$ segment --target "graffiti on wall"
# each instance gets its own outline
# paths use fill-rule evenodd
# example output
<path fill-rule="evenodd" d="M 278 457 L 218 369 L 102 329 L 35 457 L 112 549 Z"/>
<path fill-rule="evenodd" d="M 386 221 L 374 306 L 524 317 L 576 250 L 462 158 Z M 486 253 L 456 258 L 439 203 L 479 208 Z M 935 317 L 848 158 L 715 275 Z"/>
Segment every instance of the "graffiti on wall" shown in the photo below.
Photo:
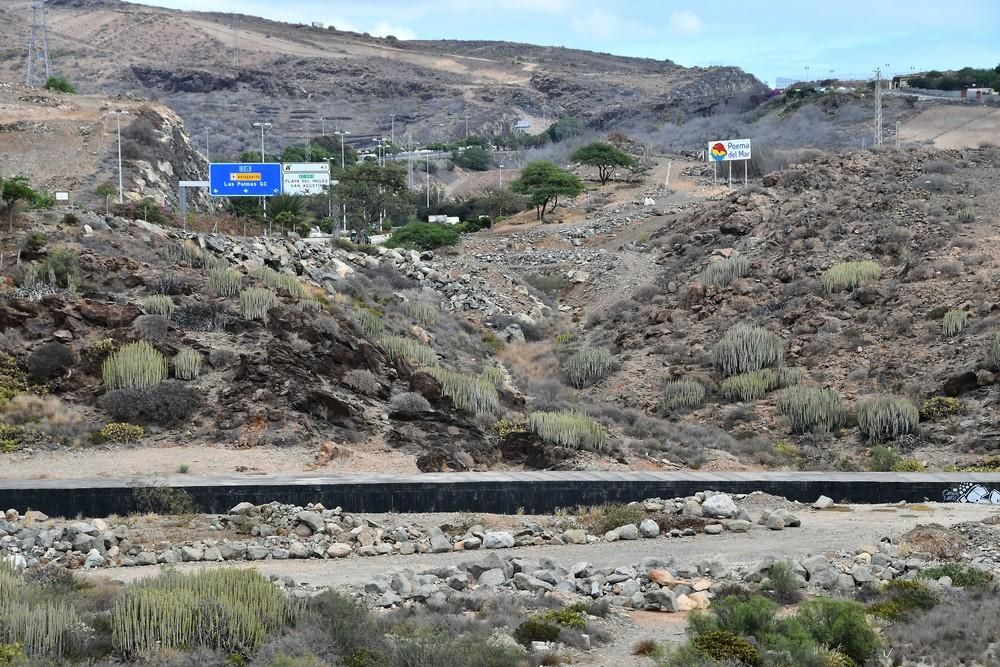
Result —
<path fill-rule="evenodd" d="M 973 503 L 982 504 L 1000 504 L 1000 489 L 989 489 L 981 484 L 971 483 L 963 483 L 954 488 L 948 489 L 943 492 L 943 498 L 945 502 Z"/>

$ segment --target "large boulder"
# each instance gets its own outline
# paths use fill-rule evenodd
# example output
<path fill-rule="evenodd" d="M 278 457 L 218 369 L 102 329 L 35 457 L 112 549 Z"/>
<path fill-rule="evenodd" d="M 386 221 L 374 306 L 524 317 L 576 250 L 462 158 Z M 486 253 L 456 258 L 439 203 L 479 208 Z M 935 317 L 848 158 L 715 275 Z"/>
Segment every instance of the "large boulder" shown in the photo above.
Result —
<path fill-rule="evenodd" d="M 737 515 L 739 510 L 729 494 L 717 494 L 705 499 L 706 500 L 701 504 L 703 515 L 708 517 L 729 519 L 733 518 Z"/>

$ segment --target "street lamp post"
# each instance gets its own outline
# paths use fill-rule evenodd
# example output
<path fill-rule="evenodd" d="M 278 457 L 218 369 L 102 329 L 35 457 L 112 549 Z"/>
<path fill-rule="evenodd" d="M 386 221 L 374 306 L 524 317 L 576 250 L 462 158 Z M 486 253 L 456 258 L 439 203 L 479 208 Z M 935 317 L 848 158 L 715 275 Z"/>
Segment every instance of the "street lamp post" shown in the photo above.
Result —
<path fill-rule="evenodd" d="M 252 126 L 255 128 L 259 128 L 261 133 L 261 163 L 265 162 L 264 136 L 265 130 L 272 128 L 272 123 L 266 122 L 254 122 Z M 261 196 L 261 202 L 265 221 L 267 217 L 266 198 Z"/>
<path fill-rule="evenodd" d="M 430 164 L 430 153 L 427 153 L 426 160 L 426 206 L 429 213 L 430 201 L 430 170 L 429 172 Z"/>
<path fill-rule="evenodd" d="M 394 143 L 394 120 L 397 114 L 393 113 L 391 115 L 390 113 L 391 123 L 391 128 L 390 143 Z"/>
<path fill-rule="evenodd" d="M 264 134 L 266 130 L 272 128 L 272 123 L 266 122 L 254 122 L 252 126 L 260 129 L 261 143 L 261 162 L 265 162 L 264 138 Z"/>
<path fill-rule="evenodd" d="M 341 146 L 341 166 L 342 170 L 346 169 L 345 156 L 345 136 L 351 133 L 348 131 L 341 130 L 337 130 L 333 133 L 338 136 L 340 140 Z"/>
<path fill-rule="evenodd" d="M 322 136 L 326 136 L 325 123 L 326 118 L 321 118 L 321 123 L 322 127 L 321 128 Z"/>
<path fill-rule="evenodd" d="M 500 164 L 499 167 L 499 186 L 502 191 L 503 185 L 503 168 L 504 168 L 502 164 Z"/>
<path fill-rule="evenodd" d="M 120 119 L 121 115 L 127 115 L 128 111 L 118 110 L 110 112 L 116 116 L 117 134 L 118 169 L 119 173 L 119 204 L 123 204 L 123 168 L 122 161 L 121 140 Z"/>

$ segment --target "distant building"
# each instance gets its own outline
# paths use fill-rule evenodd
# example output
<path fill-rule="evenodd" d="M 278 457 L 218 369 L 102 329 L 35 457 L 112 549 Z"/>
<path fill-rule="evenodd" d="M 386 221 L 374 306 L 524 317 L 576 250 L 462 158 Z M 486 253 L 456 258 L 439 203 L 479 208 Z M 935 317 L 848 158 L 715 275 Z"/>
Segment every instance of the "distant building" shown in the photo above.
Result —
<path fill-rule="evenodd" d="M 994 95 L 997 93 L 992 88 L 982 87 L 969 87 L 962 90 L 961 97 L 967 99 L 976 99 L 978 100 L 988 96 Z"/>
<path fill-rule="evenodd" d="M 531 126 L 531 122 L 526 119 L 521 119 L 515 123 L 513 129 L 515 134 L 526 134 L 530 130 Z"/>
<path fill-rule="evenodd" d="M 321 29 L 325 27 L 323 22 L 312 22 L 311 25 L 315 28 L 319 28 Z"/>

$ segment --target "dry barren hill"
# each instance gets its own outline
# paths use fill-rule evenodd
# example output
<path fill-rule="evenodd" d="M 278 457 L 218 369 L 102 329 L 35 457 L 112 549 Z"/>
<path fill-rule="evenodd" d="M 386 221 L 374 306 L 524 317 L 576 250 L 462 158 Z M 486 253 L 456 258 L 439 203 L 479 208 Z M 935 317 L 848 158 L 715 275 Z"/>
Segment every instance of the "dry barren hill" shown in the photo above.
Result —
<path fill-rule="evenodd" d="M 57 0 L 47 3 L 53 69 L 87 93 L 132 93 L 159 98 L 178 111 L 194 134 L 210 134 L 210 150 L 229 155 L 256 145 L 250 122 L 263 119 L 275 122 L 270 144 L 281 146 L 305 131 L 318 133 L 324 117 L 331 131 L 339 124 L 357 134 L 390 133 L 390 114 L 396 114 L 396 138 L 411 132 L 415 142 L 461 136 L 467 111 L 471 130 L 495 130 L 525 116 L 538 120 L 573 115 L 592 125 L 607 126 L 642 118 L 666 120 L 704 112 L 729 100 L 761 93 L 765 89 L 757 79 L 735 68 L 684 68 L 668 61 L 654 61 L 519 44 L 472 42 L 407 42 L 391 38 L 381 39 L 332 29 L 280 23 L 239 15 L 235 29 L 240 48 L 240 66 L 233 67 L 234 18 L 229 15 L 172 11 L 105 0 Z M 27 38 L 30 15 L 28 3 L 3 3 L 0 14 L 0 77 L 15 81 L 24 77 L 23 46 Z"/>

